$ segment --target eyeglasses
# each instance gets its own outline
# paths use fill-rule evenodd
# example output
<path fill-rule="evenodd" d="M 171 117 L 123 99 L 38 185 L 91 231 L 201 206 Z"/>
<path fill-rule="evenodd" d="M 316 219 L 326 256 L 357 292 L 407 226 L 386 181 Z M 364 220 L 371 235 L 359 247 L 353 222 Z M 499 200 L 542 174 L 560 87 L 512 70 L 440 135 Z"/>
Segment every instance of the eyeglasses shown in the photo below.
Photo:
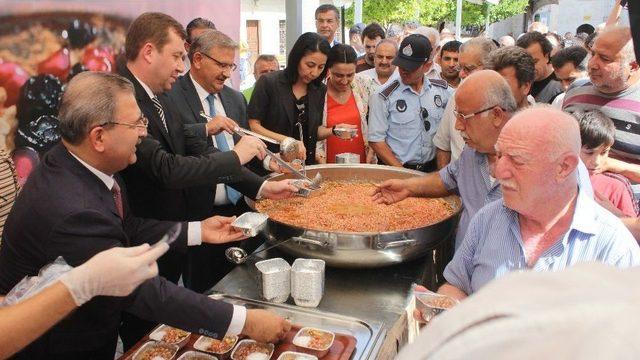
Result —
<path fill-rule="evenodd" d="M 228 70 L 232 71 L 232 72 L 236 70 L 237 66 L 235 63 L 227 64 L 229 63 L 223 63 L 219 61 L 204 53 L 200 53 L 207 58 L 208 58 L 213 61 L 220 67 L 224 70 Z"/>
<path fill-rule="evenodd" d="M 148 119 L 143 115 L 141 115 L 136 121 L 135 123 L 128 123 L 112 121 L 108 121 L 97 125 L 94 127 L 110 125 L 112 124 L 115 125 L 120 125 L 127 126 L 131 128 L 147 129 L 148 125 Z"/>
<path fill-rule="evenodd" d="M 461 70 L 468 74 L 472 73 L 473 72 L 481 67 L 481 65 L 476 65 L 462 66 L 458 65 L 459 70 Z"/>
<path fill-rule="evenodd" d="M 504 111 L 504 109 L 503 109 L 497 105 L 494 105 L 479 111 L 469 114 L 464 114 L 456 110 L 453 110 L 454 115 L 458 118 L 465 121 L 475 116 L 485 112 L 491 110 L 496 107 L 498 107 Z"/>

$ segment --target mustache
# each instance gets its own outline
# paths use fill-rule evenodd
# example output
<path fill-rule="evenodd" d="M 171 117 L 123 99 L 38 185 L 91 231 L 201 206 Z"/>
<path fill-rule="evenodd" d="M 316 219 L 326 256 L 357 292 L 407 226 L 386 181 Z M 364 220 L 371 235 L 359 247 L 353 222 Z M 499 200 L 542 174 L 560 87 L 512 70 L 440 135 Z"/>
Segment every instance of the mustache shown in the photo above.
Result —
<path fill-rule="evenodd" d="M 498 181 L 502 188 L 503 187 L 508 189 L 517 190 L 518 190 L 517 184 L 514 181 L 510 180 L 498 180 Z"/>

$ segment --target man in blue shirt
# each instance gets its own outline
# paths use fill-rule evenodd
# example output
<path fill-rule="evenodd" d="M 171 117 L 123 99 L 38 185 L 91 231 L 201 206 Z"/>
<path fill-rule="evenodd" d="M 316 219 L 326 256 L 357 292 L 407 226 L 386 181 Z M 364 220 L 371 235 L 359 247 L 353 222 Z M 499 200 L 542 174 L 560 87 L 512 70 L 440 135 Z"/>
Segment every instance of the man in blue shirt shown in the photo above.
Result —
<path fill-rule="evenodd" d="M 398 66 L 400 78 L 391 82 L 371 97 L 369 104 L 369 143 L 383 163 L 387 165 L 409 168 L 427 172 L 435 169 L 435 147 L 432 141 L 452 92 L 445 80 L 437 79 L 428 79 L 425 75 L 432 66 L 431 56 L 432 48 L 427 38 L 422 35 L 415 34 L 407 36 L 402 42 L 397 55 L 392 64 Z"/>
<path fill-rule="evenodd" d="M 500 74 L 491 70 L 481 70 L 469 75 L 461 84 L 455 93 L 455 102 L 456 130 L 460 131 L 466 144 L 459 158 L 439 171 L 424 176 L 401 180 L 395 179 L 383 182 L 374 196 L 374 200 L 383 203 L 391 204 L 410 196 L 415 197 L 438 197 L 456 194 L 462 198 L 463 209 L 456 235 L 455 247 L 457 249 L 463 240 L 472 217 L 484 206 L 502 197 L 501 189 L 491 174 L 495 164 L 495 145 L 502 128 L 517 109 L 517 105 L 508 84 Z M 586 169 L 582 163 L 578 167 L 579 178 L 578 182 L 588 195 L 592 197 L 592 190 Z"/>
<path fill-rule="evenodd" d="M 488 205 L 477 213 L 470 224 L 463 242 L 444 272 L 444 276 L 447 281 L 438 292 L 460 299 L 472 294 L 489 282 L 510 272 L 523 270 L 546 271 L 560 270 L 580 262 L 596 261 L 619 267 L 628 267 L 640 264 L 640 248 L 633 237 L 618 218 L 597 204 L 583 189 L 579 189 L 576 174 L 581 143 L 578 125 L 572 117 L 558 110 L 547 107 L 535 107 L 516 114 L 504 127 L 496 143 L 496 161 L 495 175 L 501 187 L 503 198 Z"/>
<path fill-rule="evenodd" d="M 516 110 L 517 106 L 508 84 L 498 73 L 490 70 L 483 70 L 470 75 L 459 87 L 455 94 L 456 108 L 456 129 L 461 131 L 467 145 L 458 159 L 439 171 L 430 173 L 425 176 L 402 180 L 396 179 L 383 182 L 374 196 L 375 201 L 389 204 L 400 201 L 409 196 L 439 197 L 454 194 L 460 195 L 464 206 L 456 237 L 456 244 L 460 243 L 464 237 L 469 221 L 480 208 L 502 196 L 497 182 L 490 176 L 490 168 L 495 162 L 495 144 L 501 129 Z"/>

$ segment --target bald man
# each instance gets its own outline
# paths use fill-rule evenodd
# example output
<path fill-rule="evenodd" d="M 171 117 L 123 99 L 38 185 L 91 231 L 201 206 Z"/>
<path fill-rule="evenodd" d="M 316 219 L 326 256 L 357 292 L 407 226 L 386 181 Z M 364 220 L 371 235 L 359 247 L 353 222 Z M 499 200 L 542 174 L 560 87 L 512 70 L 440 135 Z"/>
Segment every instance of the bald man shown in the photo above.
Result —
<path fill-rule="evenodd" d="M 373 196 L 374 202 L 391 204 L 409 197 L 439 197 L 454 194 L 460 195 L 464 206 L 456 236 L 456 247 L 461 243 L 469 223 L 474 214 L 484 206 L 502 196 L 497 182 L 489 174 L 495 162 L 495 144 L 501 129 L 517 109 L 517 105 L 507 82 L 496 71 L 482 70 L 471 75 L 460 85 L 455 94 L 456 106 L 453 111 L 456 115 L 455 127 L 461 134 L 467 145 L 458 159 L 438 172 L 433 172 L 421 177 L 401 180 L 397 179 L 384 181 Z"/>
<path fill-rule="evenodd" d="M 592 55 L 588 63 L 588 71 L 591 82 L 570 89 L 566 94 L 563 105 L 563 110 L 568 111 L 598 109 L 613 120 L 616 127 L 615 141 L 611 151 L 611 157 L 600 171 L 609 171 L 622 174 L 634 182 L 640 182 L 640 74 L 631 39 L 631 34 L 628 27 L 615 26 L 606 29 L 596 38 L 591 50 Z"/>
<path fill-rule="evenodd" d="M 618 267 L 630 267 L 640 264 L 640 249 L 636 241 L 619 219 L 600 206 L 578 186 L 576 173 L 579 162 L 580 136 L 578 124 L 570 115 L 549 107 L 534 107 L 518 113 L 503 127 L 496 144 L 495 178 L 499 181 L 503 198 L 484 207 L 472 219 L 463 242 L 444 272 L 446 283 L 437 291 L 461 300 L 477 291 L 489 282 L 510 272 L 526 270 L 543 271 L 557 271 L 578 263 L 595 261 Z"/>

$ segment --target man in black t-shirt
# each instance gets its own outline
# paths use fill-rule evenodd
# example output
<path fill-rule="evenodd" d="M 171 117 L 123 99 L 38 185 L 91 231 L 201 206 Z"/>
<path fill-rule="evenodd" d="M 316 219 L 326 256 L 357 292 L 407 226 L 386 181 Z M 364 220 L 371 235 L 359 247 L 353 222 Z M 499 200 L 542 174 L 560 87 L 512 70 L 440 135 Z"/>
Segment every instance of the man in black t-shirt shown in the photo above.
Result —
<path fill-rule="evenodd" d="M 564 92 L 561 82 L 556 79 L 550 59 L 553 46 L 543 34 L 534 31 L 524 34 L 517 42 L 517 46 L 526 49 L 529 54 L 535 59 L 535 79 L 532 85 L 530 94 L 535 98 L 536 102 L 551 104 L 558 95 Z"/>

